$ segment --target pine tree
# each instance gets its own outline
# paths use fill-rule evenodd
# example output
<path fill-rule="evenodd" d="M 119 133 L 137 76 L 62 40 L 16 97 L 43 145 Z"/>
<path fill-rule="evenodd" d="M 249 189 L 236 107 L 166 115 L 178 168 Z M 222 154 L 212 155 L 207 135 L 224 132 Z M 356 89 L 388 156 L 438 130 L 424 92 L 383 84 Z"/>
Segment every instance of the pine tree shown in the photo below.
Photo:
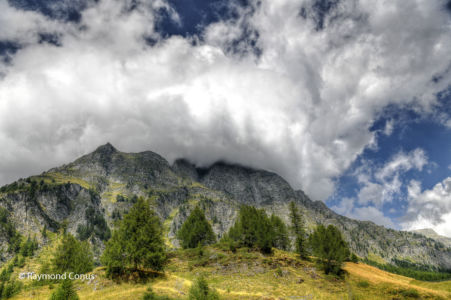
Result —
<path fill-rule="evenodd" d="M 257 248 L 264 253 L 270 253 L 273 245 L 274 230 L 268 217 L 263 209 L 257 209 L 253 206 L 241 205 L 236 222 L 230 229 L 227 237 L 236 242 L 241 247 Z"/>
<path fill-rule="evenodd" d="M 273 241 L 273 246 L 279 249 L 285 250 L 289 249 L 290 245 L 287 228 L 284 222 L 277 216 L 273 214 L 272 213 L 270 220 L 270 222 L 274 232 Z"/>
<path fill-rule="evenodd" d="M 199 244 L 206 245 L 214 243 L 216 239 L 213 231 L 210 224 L 207 220 L 202 210 L 197 206 L 191 213 L 178 232 L 177 235 L 181 242 L 181 246 L 186 249 L 187 248 L 196 248 Z"/>
<path fill-rule="evenodd" d="M 219 296 L 217 292 L 209 287 L 207 282 L 205 278 L 201 275 L 192 286 L 189 291 L 189 300 L 219 300 Z"/>
<path fill-rule="evenodd" d="M 52 260 L 53 270 L 56 273 L 73 272 L 77 274 L 81 274 L 89 272 L 93 269 L 93 255 L 89 245 L 87 242 L 81 242 L 76 239 L 69 232 L 63 235 L 61 243 L 57 247 Z"/>
<path fill-rule="evenodd" d="M 127 269 L 151 268 L 155 270 L 161 270 L 166 257 L 162 231 L 162 226 L 160 220 L 153 210 L 151 210 L 148 203 L 140 197 L 135 204 L 119 223 L 119 228 L 113 232 L 111 239 L 107 242 L 105 250 L 101 259 L 103 263 L 107 266 L 107 273 L 110 275 L 123 273 Z"/>
<path fill-rule="evenodd" d="M 307 258 L 308 254 L 306 242 L 306 235 L 302 218 L 300 213 L 295 203 L 292 201 L 289 208 L 290 212 L 290 217 L 292 225 L 291 229 L 295 237 L 295 246 L 296 252 L 303 258 Z"/>
<path fill-rule="evenodd" d="M 55 291 L 54 291 L 49 299 L 52 300 L 78 300 L 79 298 L 74 288 L 71 280 L 69 279 L 65 279 Z"/>
<path fill-rule="evenodd" d="M 326 274 L 332 273 L 338 275 L 341 271 L 341 266 L 344 260 L 349 257 L 350 252 L 347 244 L 344 240 L 338 228 L 330 224 L 327 228 L 323 225 L 319 225 L 309 238 L 309 243 L 311 246 L 313 253 L 317 258 L 318 264 L 322 267 Z"/>

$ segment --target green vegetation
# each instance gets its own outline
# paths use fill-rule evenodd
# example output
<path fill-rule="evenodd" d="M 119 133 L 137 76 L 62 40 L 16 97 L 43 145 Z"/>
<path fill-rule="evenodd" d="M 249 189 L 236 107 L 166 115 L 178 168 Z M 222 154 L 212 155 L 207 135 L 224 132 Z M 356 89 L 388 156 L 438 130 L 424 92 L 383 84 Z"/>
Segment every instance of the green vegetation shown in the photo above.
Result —
<path fill-rule="evenodd" d="M 337 227 L 330 225 L 327 228 L 320 224 L 309 237 L 309 243 L 312 249 L 313 254 L 317 257 L 317 261 L 326 274 L 332 273 L 333 274 L 340 274 L 342 264 L 349 255 L 350 254 L 348 246 Z"/>
<path fill-rule="evenodd" d="M 32 239 L 31 240 L 29 236 L 21 245 L 20 248 L 20 254 L 24 257 L 28 257 L 33 256 L 34 252 L 38 249 L 38 243 L 35 237 Z"/>
<path fill-rule="evenodd" d="M 22 238 L 22 237 L 13 224 L 10 219 L 10 213 L 4 208 L 0 208 L 0 233 L 4 236 L 5 236 L 8 243 L 8 252 L 13 253 L 15 253 L 19 251 Z"/>
<path fill-rule="evenodd" d="M 113 276 L 124 274 L 129 269 L 137 271 L 146 268 L 150 268 L 158 271 L 163 269 L 163 264 L 166 258 L 162 232 L 162 226 L 160 220 L 153 210 L 151 210 L 148 203 L 141 198 L 135 204 L 119 223 L 119 228 L 113 232 L 112 238 L 107 242 L 106 247 L 101 259 L 103 263 L 107 268 L 108 275 Z"/>
<path fill-rule="evenodd" d="M 263 209 L 257 209 L 253 206 L 241 205 L 239 212 L 238 217 L 234 225 L 230 229 L 226 238 L 229 238 L 236 243 L 239 247 L 258 248 L 262 253 L 271 253 L 275 234 L 271 224 L 270 220 Z"/>
<path fill-rule="evenodd" d="M 290 242 L 287 227 L 283 221 L 277 216 L 273 214 L 272 214 L 270 219 L 270 223 L 274 232 L 273 242 L 273 246 L 276 248 L 283 250 L 288 250 L 290 247 Z"/>
<path fill-rule="evenodd" d="M 200 276 L 195 282 L 192 286 L 189 291 L 189 300 L 218 300 L 220 299 L 218 294 L 215 290 L 210 288 L 204 276 Z"/>
<path fill-rule="evenodd" d="M 95 211 L 94 207 L 89 207 L 85 212 L 87 223 L 87 225 L 79 225 L 77 229 L 77 235 L 80 240 L 86 240 L 94 234 L 104 241 L 108 240 L 111 236 L 111 232 L 102 214 Z"/>
<path fill-rule="evenodd" d="M 293 233 L 295 237 L 295 248 L 297 253 L 303 258 L 307 258 L 308 255 L 306 239 L 306 235 L 302 218 L 300 213 L 297 207 L 292 200 L 289 207 L 291 223 L 292 224 L 291 228 Z"/>
<path fill-rule="evenodd" d="M 184 249 L 189 248 L 194 248 L 199 245 L 206 245 L 214 243 L 216 239 L 213 231 L 210 224 L 207 220 L 202 210 L 197 206 L 192 212 L 183 224 L 181 228 L 177 234 L 178 239 L 181 241 L 181 245 Z"/>
<path fill-rule="evenodd" d="M 116 197 L 116 201 L 119 202 L 129 202 L 134 204 L 135 203 L 138 201 L 138 196 L 134 195 L 131 198 L 123 196 L 124 195 L 118 194 Z"/>
<path fill-rule="evenodd" d="M 172 299 L 166 296 L 162 296 L 155 294 L 151 287 L 150 286 L 147 290 L 147 292 L 143 295 L 142 300 L 170 300 Z"/>
<path fill-rule="evenodd" d="M 416 289 L 411 288 L 409 289 L 396 289 L 391 291 L 392 296 L 393 295 L 400 296 L 404 298 L 409 298 L 418 299 L 420 298 L 420 294 L 419 293 Z"/>
<path fill-rule="evenodd" d="M 54 291 L 49 299 L 52 300 L 78 300 L 79 298 L 73 286 L 72 280 L 68 279 L 65 279 L 55 291 Z"/>
<path fill-rule="evenodd" d="M 360 281 L 357 283 L 357 285 L 358 287 L 363 288 L 368 288 L 370 285 L 368 281 L 364 280 Z"/>
<path fill-rule="evenodd" d="M 6 285 L 3 281 L 1 287 L 0 285 L 1 294 L 1 298 L 3 299 L 7 299 L 12 297 L 20 292 L 23 287 L 23 285 L 21 282 L 13 280 L 6 282 Z"/>
<path fill-rule="evenodd" d="M 86 242 L 81 242 L 76 239 L 70 234 L 66 232 L 63 236 L 61 241 L 57 247 L 54 253 L 53 259 L 51 260 L 53 272 L 55 273 L 62 274 L 65 272 L 73 272 L 76 274 L 81 274 L 89 272 L 93 269 L 93 256 L 89 244 Z"/>
<path fill-rule="evenodd" d="M 430 271 L 420 270 L 415 267 L 411 265 L 408 267 L 402 267 L 389 264 L 384 264 L 373 261 L 374 260 L 365 259 L 364 261 L 365 263 L 376 267 L 382 270 L 412 278 L 419 280 L 428 281 L 436 281 L 447 280 L 451 279 L 451 272 Z"/>

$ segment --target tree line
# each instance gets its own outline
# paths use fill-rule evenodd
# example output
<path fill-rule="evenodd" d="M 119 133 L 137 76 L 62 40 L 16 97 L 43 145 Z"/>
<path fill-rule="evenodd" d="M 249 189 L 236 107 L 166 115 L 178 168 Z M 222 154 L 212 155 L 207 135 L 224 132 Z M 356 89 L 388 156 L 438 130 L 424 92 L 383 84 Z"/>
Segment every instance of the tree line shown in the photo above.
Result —
<path fill-rule="evenodd" d="M 291 226 L 287 226 L 280 217 L 273 214 L 269 217 L 263 209 L 258 209 L 252 206 L 242 205 L 239 210 L 235 223 L 223 237 L 218 242 L 210 223 L 202 210 L 198 206 L 193 209 L 177 233 L 177 237 L 183 249 L 200 247 L 217 243 L 232 251 L 244 247 L 257 250 L 265 254 L 271 254 L 273 248 L 285 250 L 291 249 L 291 237 L 293 237 L 296 251 L 304 260 L 310 255 L 314 255 L 317 262 L 326 273 L 340 274 L 342 262 L 350 257 L 350 251 L 339 230 L 334 225 L 324 226 L 320 225 L 307 237 L 302 215 L 293 201 L 289 206 Z M 134 272 L 148 273 L 162 271 L 167 256 L 164 244 L 162 223 L 159 218 L 144 199 L 140 198 L 118 224 L 118 228 L 113 231 L 111 239 L 107 242 L 101 260 L 106 267 L 108 276 L 121 276 L 127 273 Z"/>

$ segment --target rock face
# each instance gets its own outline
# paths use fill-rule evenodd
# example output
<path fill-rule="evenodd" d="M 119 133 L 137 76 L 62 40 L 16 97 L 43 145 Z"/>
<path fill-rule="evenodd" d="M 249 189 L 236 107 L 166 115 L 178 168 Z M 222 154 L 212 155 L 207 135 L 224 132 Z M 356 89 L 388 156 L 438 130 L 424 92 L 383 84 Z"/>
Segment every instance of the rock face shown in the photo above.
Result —
<path fill-rule="evenodd" d="M 198 205 L 204 210 L 219 238 L 233 225 L 240 205 L 245 204 L 263 208 L 269 213 L 277 214 L 289 225 L 289 202 L 294 201 L 302 211 L 309 232 L 318 224 L 333 224 L 340 228 L 353 251 L 362 257 L 376 257 L 387 262 L 395 262 L 399 260 L 407 260 L 444 269 L 451 269 L 451 248 L 441 242 L 417 233 L 395 231 L 371 223 L 354 220 L 338 215 L 329 209 L 323 202 L 310 200 L 303 192 L 293 190 L 287 182 L 275 173 L 222 162 L 218 162 L 207 168 L 198 168 L 185 159 L 176 160 L 172 166 L 162 156 L 149 151 L 138 153 L 124 153 L 117 150 L 111 144 L 107 144 L 67 165 L 49 170 L 40 175 L 21 180 L 0 189 L 0 205 L 11 211 L 11 217 L 19 231 L 24 234 L 35 234 L 39 237 L 43 226 L 55 232 L 66 221 L 68 231 L 76 235 L 79 228 L 88 224 L 93 215 L 103 218 L 110 228 L 114 229 L 114 221 L 126 213 L 138 196 L 148 198 L 153 207 L 162 220 L 168 243 L 178 247 L 176 233 L 193 208 Z M 102 237 L 96 229 L 89 239 L 102 248 Z M 0 235 L 0 242 L 6 244 L 5 240 Z"/>

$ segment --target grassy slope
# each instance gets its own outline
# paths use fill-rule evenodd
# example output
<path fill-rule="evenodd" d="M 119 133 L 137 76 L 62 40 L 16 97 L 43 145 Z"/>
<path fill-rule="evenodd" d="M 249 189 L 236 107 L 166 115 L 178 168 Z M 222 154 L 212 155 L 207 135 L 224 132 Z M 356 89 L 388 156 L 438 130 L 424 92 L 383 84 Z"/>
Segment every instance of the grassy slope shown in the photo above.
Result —
<path fill-rule="evenodd" d="M 103 267 L 95 269 L 96 278 L 92 283 L 76 281 L 76 288 L 81 299 L 139 299 L 150 285 L 158 293 L 185 300 L 192 282 L 199 274 L 206 273 L 211 286 L 217 289 L 224 299 L 409 299 L 400 294 L 403 290 L 416 289 L 422 299 L 451 299 L 451 281 L 435 283 L 431 282 L 423 282 L 386 272 L 364 264 L 346 263 L 345 268 L 347 275 L 342 280 L 327 276 L 317 270 L 312 262 L 299 260 L 294 254 L 276 250 L 273 256 L 264 256 L 259 253 L 249 252 L 245 249 L 241 249 L 235 254 L 209 247 L 201 258 L 193 251 L 179 251 L 172 253 L 166 269 L 165 277 L 157 279 L 147 284 L 131 284 L 127 283 L 117 284 L 105 278 Z M 26 288 L 18 295 L 11 299 L 48 299 L 52 291 L 48 286 L 30 286 L 30 282 L 24 281 Z M 48 261 L 55 246 L 50 245 L 41 251 L 37 257 L 28 260 L 25 266 L 18 271 L 17 267 L 13 275 L 17 278 L 19 272 L 32 271 L 38 272 L 41 264 Z M 368 282 L 368 287 L 362 287 L 362 282 Z M 301 278 L 303 282 L 299 283 Z"/>

